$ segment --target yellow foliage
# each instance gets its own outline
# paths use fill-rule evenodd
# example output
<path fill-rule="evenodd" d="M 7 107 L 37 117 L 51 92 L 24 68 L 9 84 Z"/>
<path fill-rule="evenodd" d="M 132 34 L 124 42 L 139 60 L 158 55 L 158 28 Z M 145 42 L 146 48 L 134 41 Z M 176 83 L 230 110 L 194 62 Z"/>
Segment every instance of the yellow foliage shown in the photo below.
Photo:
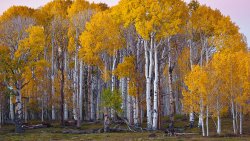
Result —
<path fill-rule="evenodd" d="M 168 37 L 173 35 L 180 31 L 180 27 L 185 23 L 188 11 L 188 9 L 186 5 L 183 1 L 179 0 L 121 0 L 119 4 L 121 12 L 123 16 L 122 18 L 125 22 L 125 26 L 127 26 L 131 24 L 135 24 L 136 29 L 139 34 L 140 35 L 145 39 L 149 39 L 152 33 L 156 33 L 156 39 L 159 40 L 162 38 Z"/>
<path fill-rule="evenodd" d="M 0 18 L 0 23 L 2 23 L 4 21 L 11 20 L 11 19 L 19 16 L 24 17 L 33 17 L 33 15 L 35 11 L 34 9 L 24 6 L 13 6 L 11 7 L 3 13 L 1 17 Z"/>
<path fill-rule="evenodd" d="M 45 42 L 45 38 L 44 31 L 43 27 L 37 26 L 33 26 L 29 28 L 28 27 L 27 31 L 29 35 L 29 37 L 24 39 L 25 40 L 20 41 L 18 50 L 16 51 L 15 56 L 17 58 L 25 56 L 28 60 L 32 60 L 37 59 L 37 58 L 44 50 Z"/>

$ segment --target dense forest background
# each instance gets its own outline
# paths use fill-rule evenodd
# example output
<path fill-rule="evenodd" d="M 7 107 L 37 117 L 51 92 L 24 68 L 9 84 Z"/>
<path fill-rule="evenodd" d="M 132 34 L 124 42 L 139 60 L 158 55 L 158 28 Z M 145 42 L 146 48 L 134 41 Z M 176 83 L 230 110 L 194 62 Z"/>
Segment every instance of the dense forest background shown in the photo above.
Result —
<path fill-rule="evenodd" d="M 77 121 L 75 126 L 79 127 L 86 121 L 103 121 L 104 131 L 109 133 L 111 121 L 124 120 L 129 126 L 144 127 L 148 130 L 157 130 L 163 128 L 163 124 L 167 124 L 170 131 L 175 127 L 175 115 L 188 115 L 192 123 L 196 116 L 203 136 L 209 135 L 209 119 L 214 119 L 217 134 L 221 134 L 222 117 L 231 118 L 233 134 L 242 134 L 243 119 L 249 116 L 250 106 L 250 55 L 245 36 L 239 32 L 239 28 L 230 18 L 223 15 L 219 11 L 198 3 L 194 0 L 187 4 L 181 0 L 121 0 L 118 5 L 110 8 L 104 3 L 90 3 L 84 0 L 55 0 L 37 9 L 21 6 L 10 7 L 0 18 L 0 125 L 13 122 L 16 126 L 16 132 L 23 132 L 23 124 L 31 120 L 52 121 L 60 121 L 64 127 L 66 121 L 73 120 Z M 163 122 L 164 117 L 168 117 L 168 123 Z"/>

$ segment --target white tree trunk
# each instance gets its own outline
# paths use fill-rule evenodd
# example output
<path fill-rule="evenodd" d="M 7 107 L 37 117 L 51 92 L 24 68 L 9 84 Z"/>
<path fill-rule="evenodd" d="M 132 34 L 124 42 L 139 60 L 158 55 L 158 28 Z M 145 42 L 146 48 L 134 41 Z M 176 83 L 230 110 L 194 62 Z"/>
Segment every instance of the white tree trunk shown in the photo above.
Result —
<path fill-rule="evenodd" d="M 127 118 L 129 123 L 131 124 L 132 122 L 132 118 L 131 120 L 132 111 L 131 113 L 132 109 L 132 98 L 129 94 L 128 92 L 127 97 L 127 109 L 126 107 L 127 111 Z M 127 80 L 127 92 L 129 89 L 129 77 Z"/>
<path fill-rule="evenodd" d="M 154 46 L 155 50 L 154 51 L 154 58 L 155 64 L 154 62 L 155 72 L 154 87 L 154 98 L 153 103 L 154 101 L 153 106 L 153 130 L 157 130 L 158 128 L 158 86 L 159 86 L 158 84 L 159 80 L 158 63 L 158 51 L 155 45 Z"/>
<path fill-rule="evenodd" d="M 64 108 L 64 120 L 68 120 L 68 108 L 67 101 L 65 99 Z"/>
<path fill-rule="evenodd" d="M 10 118 L 13 122 L 14 120 L 14 110 L 13 101 L 12 103 L 13 99 L 12 101 L 13 97 L 14 96 L 10 96 L 10 108 L 9 106 L 10 110 Z"/>
<path fill-rule="evenodd" d="M 73 114 L 74 120 L 77 120 L 77 116 L 78 118 L 77 113 L 78 111 L 77 110 L 78 106 L 77 108 L 78 102 L 77 104 L 78 98 L 77 100 L 78 94 L 78 65 L 77 50 L 77 46 L 76 49 L 74 61 L 74 75 L 73 82 L 74 80 L 73 84 L 74 82 L 73 87 L 74 87 L 73 98 Z"/>
<path fill-rule="evenodd" d="M 240 135 L 242 135 L 243 134 L 243 130 L 242 126 L 243 122 L 243 118 L 242 111 L 242 107 L 240 107 L 240 118 L 239 116 L 240 120 Z"/>
<path fill-rule="evenodd" d="M 97 83 L 98 87 L 97 85 L 98 90 L 97 94 L 98 92 L 97 97 L 96 112 L 96 119 L 98 119 L 98 120 L 102 118 L 101 115 L 101 105 L 100 107 L 101 99 L 101 81 L 99 75 L 98 75 L 97 79 Z"/>
<path fill-rule="evenodd" d="M 21 102 L 22 98 L 21 91 L 19 88 L 17 91 L 18 94 L 16 96 L 16 119 L 21 121 L 22 117 L 22 100 Z"/>
<path fill-rule="evenodd" d="M 94 95 L 93 91 L 94 93 L 94 89 L 96 86 L 96 80 L 95 82 L 94 77 L 90 78 L 93 79 L 90 81 L 92 81 L 91 85 L 92 83 L 92 93 L 90 97 L 91 101 L 91 106 L 90 113 L 91 111 L 90 118 L 91 120 L 95 120 L 95 111 L 94 106 L 95 108 L 95 103 L 96 103 L 94 99 Z"/>
<path fill-rule="evenodd" d="M 125 112 L 126 114 L 126 101 L 127 91 L 127 87 L 126 83 L 127 85 L 126 78 L 123 78 L 119 81 L 121 81 L 122 97 L 122 104 L 123 116 L 126 117 L 125 114 L 126 116 Z"/>
<path fill-rule="evenodd" d="M 115 83 L 116 79 L 115 81 L 115 76 L 112 72 L 111 82 L 111 91 L 114 92 L 115 88 Z M 113 73 L 114 69 L 115 71 L 117 57 L 116 56 L 115 54 L 113 61 L 112 70 Z M 114 118 L 115 113 L 114 109 L 111 109 L 111 118 Z"/>
<path fill-rule="evenodd" d="M 137 116 L 136 109 L 136 97 L 133 96 L 132 98 L 133 104 L 133 118 L 134 124 L 137 124 L 138 122 L 137 118 L 138 120 Z"/>
<path fill-rule="evenodd" d="M 52 85 L 51 90 L 52 96 L 54 99 L 55 95 L 55 91 L 54 80 L 55 75 L 54 77 L 55 73 L 54 58 L 55 57 L 54 54 L 54 36 L 52 36 L 52 51 L 51 62 L 52 60 L 51 66 L 51 70 L 52 72 L 51 77 Z M 55 120 L 56 119 L 55 114 L 55 107 L 52 101 L 52 108 L 51 113 L 52 111 L 51 115 L 52 113 L 52 120 Z"/>
<path fill-rule="evenodd" d="M 145 60 L 145 69 L 146 85 L 146 100 L 147 116 L 147 127 L 149 130 L 152 129 L 152 117 L 151 102 L 151 98 L 150 94 L 151 88 L 152 70 L 153 62 L 152 63 L 153 58 L 152 60 L 153 53 L 152 48 L 148 50 L 148 45 L 147 41 L 144 41 Z M 149 51 L 149 55 L 148 53 Z"/>
<path fill-rule="evenodd" d="M 193 69 L 193 50 L 192 45 L 192 41 L 191 39 L 189 43 L 190 51 L 190 66 L 192 72 Z M 193 111 L 189 114 L 190 118 L 189 116 L 190 120 L 190 122 L 192 122 L 194 123 L 194 115 Z M 191 109 L 193 109 L 192 107 Z M 192 121 L 191 121 L 191 120 L 192 120 Z"/>
<path fill-rule="evenodd" d="M 233 124 L 233 129 L 235 135 L 236 133 L 236 128 L 235 117 L 236 119 L 235 115 L 234 104 L 232 100 L 231 105 L 231 111 L 233 118 L 232 120 Z"/>
<path fill-rule="evenodd" d="M 239 117 L 238 110 L 238 106 L 239 105 L 235 104 L 235 116 L 236 130 L 237 135 L 238 133 L 239 128 L 238 119 L 238 115 Z"/>
<path fill-rule="evenodd" d="M 217 134 L 219 134 L 220 136 L 221 132 L 221 122 L 220 115 L 219 102 L 218 98 L 217 97 L 217 102 L 216 106 L 217 112 Z"/>
<path fill-rule="evenodd" d="M 206 126 L 207 136 L 209 136 L 209 108 L 210 107 L 206 106 Z"/>
<path fill-rule="evenodd" d="M 201 122 L 202 130 L 202 135 L 205 136 L 205 132 L 204 123 L 203 117 L 205 116 L 203 116 L 204 114 L 203 110 L 204 112 L 203 101 L 204 100 L 201 100 L 200 113 Z"/>
<path fill-rule="evenodd" d="M 80 120 L 83 120 L 83 115 L 82 117 L 83 111 L 83 107 L 82 109 L 83 105 L 83 93 L 82 89 L 83 83 L 83 63 L 84 62 L 80 61 L 80 72 L 79 76 L 80 74 L 79 82 L 80 80 L 79 85 L 79 115 L 80 113 L 79 117 L 80 115 Z"/>
<path fill-rule="evenodd" d="M 221 134 L 221 125 L 220 112 L 218 110 L 217 117 L 217 134 L 221 135 L 219 134 Z"/>

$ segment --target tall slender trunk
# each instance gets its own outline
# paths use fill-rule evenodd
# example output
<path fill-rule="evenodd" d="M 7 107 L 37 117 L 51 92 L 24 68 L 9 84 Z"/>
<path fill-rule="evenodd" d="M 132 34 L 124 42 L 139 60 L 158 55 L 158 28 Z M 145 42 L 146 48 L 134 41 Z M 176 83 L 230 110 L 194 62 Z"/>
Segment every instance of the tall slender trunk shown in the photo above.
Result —
<path fill-rule="evenodd" d="M 78 114 L 77 116 L 78 110 L 77 112 L 78 106 L 77 108 L 78 102 L 77 104 L 78 98 L 77 100 L 78 92 L 78 57 L 77 53 L 78 49 L 77 48 L 79 47 L 76 47 L 74 61 L 74 75 L 73 82 L 74 80 L 73 85 L 74 89 L 73 96 L 73 114 L 74 120 L 77 120 L 78 118 Z M 77 43 L 76 44 L 77 46 Z"/>
<path fill-rule="evenodd" d="M 205 43 L 203 43 L 200 55 L 200 65 L 202 68 L 203 64 L 203 55 Z M 199 121 L 198 126 L 202 126 L 203 129 L 202 121 L 203 123 L 203 117 L 202 116 L 199 116 Z M 199 114 L 201 115 L 201 113 Z M 203 41 L 202 40 L 202 42 L 203 42 Z"/>
<path fill-rule="evenodd" d="M 236 130 L 237 135 L 238 133 L 239 128 L 238 125 L 239 125 L 238 122 L 238 106 L 239 105 L 235 104 L 235 116 Z"/>
<path fill-rule="evenodd" d="M 66 100 L 65 99 L 64 110 L 64 120 L 68 120 L 68 105 Z"/>
<path fill-rule="evenodd" d="M 137 125 L 138 123 L 138 111 L 137 102 L 137 98 L 135 96 L 131 99 L 133 99 L 133 119 L 134 125 Z"/>
<path fill-rule="evenodd" d="M 96 119 L 95 114 L 95 109 L 96 101 L 94 95 L 96 94 L 94 92 L 96 91 L 94 90 L 96 87 L 96 80 L 93 76 L 92 79 L 92 86 L 91 84 L 92 88 L 92 91 L 91 89 L 92 93 L 92 94 L 90 98 L 91 100 L 91 112 L 90 110 L 91 114 L 90 117 L 91 115 L 90 119 L 93 121 Z"/>
<path fill-rule="evenodd" d="M 157 130 L 158 128 L 158 88 L 159 84 L 158 86 L 159 78 L 158 63 L 158 50 L 155 45 L 154 43 L 154 59 L 155 63 L 154 64 L 155 70 L 154 87 L 154 99 L 153 103 L 154 101 L 153 106 L 153 130 Z"/>
<path fill-rule="evenodd" d="M 192 45 L 193 43 L 191 38 L 189 42 L 190 52 L 190 64 L 191 72 L 193 69 L 193 50 Z M 192 110 L 191 113 L 189 115 L 190 117 L 188 118 L 193 120 L 191 121 L 189 122 L 194 122 L 194 116 L 193 118 L 194 115 Z M 194 123 L 190 123 L 190 125 L 192 124 Z M 193 107 L 190 108 L 193 109 Z M 191 116 L 192 116 L 192 117 L 191 118 Z"/>
<path fill-rule="evenodd" d="M 220 136 L 221 132 L 221 121 L 220 116 L 219 103 L 218 97 L 217 96 L 216 108 L 217 106 L 216 110 L 217 108 L 217 134 L 219 134 Z"/>
<path fill-rule="evenodd" d="M 131 124 L 132 122 L 132 118 L 131 120 L 132 111 L 131 113 L 132 109 L 132 98 L 128 92 L 127 97 L 127 109 L 126 107 L 127 111 L 127 118 L 129 123 Z M 127 92 L 129 89 L 129 81 L 130 81 L 128 77 L 127 79 Z"/>
<path fill-rule="evenodd" d="M 88 114 L 87 112 L 88 117 L 87 115 L 88 120 L 92 120 L 90 119 L 91 117 L 91 111 L 92 101 L 93 103 L 92 98 L 92 91 L 91 91 L 92 89 L 91 85 L 92 87 L 92 81 L 91 83 L 92 79 L 92 75 L 91 77 L 92 73 L 92 69 L 91 66 L 88 66 Z"/>
<path fill-rule="evenodd" d="M 64 99 L 65 101 L 64 96 L 64 86 L 65 82 L 64 78 L 65 80 L 64 71 L 64 63 L 62 62 L 64 62 L 62 59 L 61 74 L 60 90 L 61 102 L 61 106 L 60 104 L 61 110 L 61 125 L 64 126 Z"/>
<path fill-rule="evenodd" d="M 111 91 L 114 92 L 115 88 L 115 83 L 116 79 L 115 81 L 115 75 L 112 73 L 111 82 Z M 112 72 L 114 71 L 116 66 L 116 62 L 117 58 L 116 55 L 114 55 L 113 60 L 112 68 Z M 111 118 L 114 118 L 115 116 L 115 112 L 113 108 L 111 108 Z"/>
<path fill-rule="evenodd" d="M 53 32 L 52 39 L 52 51 L 51 62 L 52 60 L 51 67 L 51 72 L 52 70 L 51 79 L 52 83 L 51 88 L 52 98 L 56 97 L 55 96 L 55 88 L 54 84 L 55 82 L 54 83 L 55 72 L 54 57 L 55 57 L 54 54 L 54 34 Z M 53 101 L 52 103 L 52 108 L 51 113 L 52 111 L 51 115 L 52 113 L 52 120 L 55 120 L 56 119 L 55 115 L 56 117 L 55 112 L 55 107 Z"/>
<path fill-rule="evenodd" d="M 67 58 L 67 53 L 65 50 L 64 57 L 64 68 L 65 72 L 66 78 L 67 79 L 69 78 L 67 77 L 68 75 L 68 71 Z M 67 103 L 68 105 L 67 99 L 64 99 L 65 103 L 64 101 L 64 120 L 68 120 L 68 107 Z M 67 80 L 65 85 L 67 86 L 68 85 L 67 82 Z"/>
<path fill-rule="evenodd" d="M 83 83 L 83 63 L 84 62 L 80 61 L 80 72 L 79 76 L 80 74 L 79 87 L 79 112 L 80 116 L 79 114 L 80 120 L 83 120 L 83 115 L 82 117 L 83 111 L 83 107 L 82 109 L 83 105 L 83 90 L 82 92 L 83 87 L 82 89 Z"/>
<path fill-rule="evenodd" d="M 174 119 L 175 107 L 174 103 L 175 105 L 174 95 L 172 87 L 173 76 L 172 72 L 173 74 L 172 57 L 171 52 L 170 39 L 168 39 L 168 84 L 169 90 L 170 110 L 170 122 L 169 127 L 172 131 L 174 127 Z"/>
<path fill-rule="evenodd" d="M 147 127 L 150 131 L 152 128 L 152 118 L 151 101 L 151 94 L 150 96 L 151 86 L 152 73 L 153 61 L 152 63 L 153 59 L 153 53 L 152 46 L 153 42 L 151 40 L 151 46 L 149 50 L 148 45 L 148 41 L 145 40 L 144 43 L 145 59 L 145 69 L 146 85 L 146 100 L 147 116 Z"/>
<path fill-rule="evenodd" d="M 232 118 L 233 125 L 233 130 L 235 135 L 236 133 L 236 127 L 235 116 L 234 103 L 232 99 L 231 102 L 232 100 L 231 105 L 231 111 L 233 120 Z"/>
<path fill-rule="evenodd" d="M 97 80 L 97 89 L 98 87 L 97 92 L 97 97 L 96 112 L 96 119 L 98 119 L 98 120 L 102 118 L 101 114 L 100 110 L 101 112 L 101 107 L 100 109 L 101 105 L 100 107 L 101 99 L 101 90 L 102 90 L 101 86 L 101 82 L 99 72 L 98 70 L 97 75 L 98 73 Z"/>
<path fill-rule="evenodd" d="M 203 114 L 204 116 L 204 110 L 203 101 L 202 98 L 200 103 L 201 103 L 200 109 L 201 121 L 202 131 L 202 135 L 205 136 L 205 130 L 203 116 L 204 118 Z"/>
<path fill-rule="evenodd" d="M 240 114 L 239 112 L 240 116 L 239 114 L 240 118 L 239 116 L 240 120 L 240 128 L 239 126 L 240 130 L 239 128 L 240 134 L 241 136 L 243 133 L 243 127 L 242 129 L 243 119 L 242 110 L 242 106 L 240 106 Z"/>
<path fill-rule="evenodd" d="M 23 115 L 22 110 L 22 103 L 21 99 L 22 99 L 21 91 L 19 82 L 16 83 L 18 83 L 17 86 L 18 84 L 17 88 L 16 103 L 16 110 L 15 123 L 16 127 L 15 129 L 16 133 L 20 133 L 24 131 L 22 128 L 22 121 L 23 123 L 22 117 L 22 113 Z"/>
<path fill-rule="evenodd" d="M 122 103 L 123 117 L 126 117 L 127 108 L 126 107 L 127 103 L 126 105 L 127 99 L 126 101 L 127 97 L 126 99 L 127 95 L 127 79 L 126 78 L 122 78 L 121 81 L 122 96 Z"/>
<path fill-rule="evenodd" d="M 10 118 L 13 122 L 14 120 L 14 108 L 12 100 L 13 102 L 13 96 L 10 96 L 10 102 L 9 100 L 10 104 L 10 108 L 9 106 L 10 110 Z"/>
<path fill-rule="evenodd" d="M 209 108 L 207 104 L 206 109 L 206 126 L 207 136 L 209 136 Z"/>

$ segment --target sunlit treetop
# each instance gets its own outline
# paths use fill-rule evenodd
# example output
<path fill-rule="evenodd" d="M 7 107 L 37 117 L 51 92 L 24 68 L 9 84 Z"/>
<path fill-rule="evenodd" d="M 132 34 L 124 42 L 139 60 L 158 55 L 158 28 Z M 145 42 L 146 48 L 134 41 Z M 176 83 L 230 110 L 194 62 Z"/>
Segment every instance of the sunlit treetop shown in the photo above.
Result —
<path fill-rule="evenodd" d="M 68 12 L 68 16 L 70 17 L 74 15 L 79 13 L 80 12 L 91 8 L 90 5 L 90 3 L 88 1 L 84 0 L 75 0 L 72 4 L 68 9 L 67 12 Z"/>
<path fill-rule="evenodd" d="M 13 6 L 11 7 L 3 13 L 3 14 L 0 18 L 0 22 L 6 21 L 19 16 L 24 17 L 33 17 L 33 15 L 35 11 L 34 9 L 24 6 Z"/>
<path fill-rule="evenodd" d="M 152 33 L 156 34 L 156 39 L 159 39 L 174 35 L 175 34 L 180 31 L 180 29 L 181 25 L 185 23 L 187 17 L 188 9 L 186 5 L 183 1 L 179 0 L 122 0 L 119 4 L 123 17 L 124 22 L 125 20 L 125 26 L 127 26 L 131 24 L 134 24 L 138 33 L 145 39 L 149 39 Z"/>
<path fill-rule="evenodd" d="M 123 47 L 124 45 L 124 40 L 122 34 L 121 26 L 115 21 L 109 13 L 109 11 L 104 11 L 106 12 L 100 12 L 93 16 L 91 20 L 86 26 L 86 30 L 81 34 L 80 39 L 81 44 L 82 48 L 80 51 L 79 55 L 83 58 L 84 61 L 89 63 L 92 65 L 100 63 L 100 58 L 102 53 L 106 53 L 111 56 L 114 55 L 115 51 Z"/>
<path fill-rule="evenodd" d="M 194 29 L 199 32 L 203 34 L 203 35 L 207 37 L 212 35 L 214 33 L 215 29 L 215 25 L 217 25 L 220 19 L 223 17 L 220 11 L 218 10 L 214 10 L 209 7 L 202 5 L 203 6 L 199 6 L 193 13 L 191 19 L 192 24 Z"/>
<path fill-rule="evenodd" d="M 60 16 L 61 17 L 66 18 L 67 14 L 67 10 L 72 3 L 72 1 L 68 0 L 63 1 L 61 0 L 55 0 L 53 1 L 48 3 L 44 6 L 40 8 L 41 12 L 42 15 L 45 20 L 50 20 L 54 17 Z"/>

